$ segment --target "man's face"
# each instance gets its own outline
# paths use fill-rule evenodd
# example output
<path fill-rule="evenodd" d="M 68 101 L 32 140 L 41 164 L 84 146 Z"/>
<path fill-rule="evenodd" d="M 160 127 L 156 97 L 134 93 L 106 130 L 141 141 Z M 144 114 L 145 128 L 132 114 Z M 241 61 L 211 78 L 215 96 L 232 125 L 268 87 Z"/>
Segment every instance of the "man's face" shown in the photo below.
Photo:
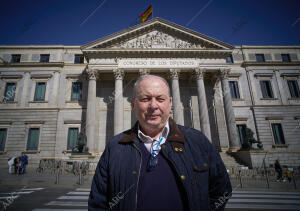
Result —
<path fill-rule="evenodd" d="M 172 99 L 169 95 L 169 91 L 167 86 L 161 79 L 154 77 L 149 77 L 142 80 L 136 88 L 136 96 L 134 100 L 133 98 L 132 104 L 132 108 L 141 126 L 145 130 L 158 130 L 163 128 L 168 119 L 170 112 L 172 103 Z"/>

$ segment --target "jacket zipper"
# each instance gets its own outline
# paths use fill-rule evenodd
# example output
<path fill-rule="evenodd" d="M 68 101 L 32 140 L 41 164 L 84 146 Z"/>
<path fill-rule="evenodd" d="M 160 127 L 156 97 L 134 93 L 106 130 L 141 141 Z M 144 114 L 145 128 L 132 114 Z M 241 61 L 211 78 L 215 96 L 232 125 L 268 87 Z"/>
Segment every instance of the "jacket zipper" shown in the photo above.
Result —
<path fill-rule="evenodd" d="M 136 189 L 136 196 L 135 207 L 135 211 L 137 210 L 137 200 L 138 194 L 137 196 L 139 181 L 141 168 L 142 164 L 141 159 L 140 161 L 140 165 L 139 169 L 137 182 Z M 140 150 L 136 145 L 137 144 L 133 143 L 133 146 L 137 149 L 140 154 L 142 160 L 142 154 Z"/>

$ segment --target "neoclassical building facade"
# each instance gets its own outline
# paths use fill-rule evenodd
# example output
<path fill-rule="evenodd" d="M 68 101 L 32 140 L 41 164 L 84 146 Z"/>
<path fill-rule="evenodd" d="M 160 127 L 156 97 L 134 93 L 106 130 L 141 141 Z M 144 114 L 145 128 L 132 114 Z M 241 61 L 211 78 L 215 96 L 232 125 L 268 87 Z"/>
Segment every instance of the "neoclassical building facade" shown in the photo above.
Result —
<path fill-rule="evenodd" d="M 131 110 L 130 104 L 134 81 L 141 75 L 152 74 L 164 77 L 169 83 L 173 100 L 172 116 L 178 124 L 201 130 L 221 153 L 228 152 L 250 167 L 260 167 L 264 158 L 267 164 L 272 164 L 278 157 L 282 163 L 291 166 L 300 166 L 300 46 L 233 46 L 178 25 L 159 18 L 155 18 L 149 21 L 81 46 L 48 45 L 0 46 L 0 155 L 1 163 L 7 163 L 7 158 L 26 152 L 33 162 L 43 158 L 72 159 L 72 148 L 76 145 L 80 131 L 86 135 L 89 159 L 93 161 L 98 160 L 108 141 L 115 135 L 131 127 L 137 121 Z M 245 138 L 251 133 L 254 139 L 264 145 L 261 150 L 254 144 L 250 150 Z"/>

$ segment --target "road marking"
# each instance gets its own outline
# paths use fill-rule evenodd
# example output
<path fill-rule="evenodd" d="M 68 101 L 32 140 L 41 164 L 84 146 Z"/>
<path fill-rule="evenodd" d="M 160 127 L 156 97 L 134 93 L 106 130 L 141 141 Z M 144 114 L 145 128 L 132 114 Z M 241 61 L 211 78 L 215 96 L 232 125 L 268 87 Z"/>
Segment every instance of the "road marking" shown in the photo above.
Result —
<path fill-rule="evenodd" d="M 49 208 L 51 209 L 47 208 L 41 208 L 39 209 L 34 209 L 31 211 L 89 211 L 86 209 L 57 209 Z"/>
<path fill-rule="evenodd" d="M 300 210 L 300 206 L 292 205 L 274 205 L 256 204 L 241 204 L 229 203 L 226 205 L 226 209 L 241 209 L 239 210 L 246 209 L 252 209 L 256 210 L 257 209 L 274 210 Z"/>
<path fill-rule="evenodd" d="M 275 194 L 284 195 L 300 195 L 300 192 L 279 192 L 263 191 L 233 191 L 233 194 L 248 194 L 246 193 L 255 194 L 273 194 L 277 195 Z"/>
<path fill-rule="evenodd" d="M 19 197 L 20 196 L 9 196 L 5 197 L 0 197 L 0 199 L 15 199 Z"/>
<path fill-rule="evenodd" d="M 226 206 L 226 209 L 250 210 L 255 210 L 259 209 L 264 210 L 300 210 L 300 192 L 286 192 L 256 191 L 234 191 L 232 196 L 229 200 Z"/>
<path fill-rule="evenodd" d="M 264 203 L 270 203 L 291 204 L 300 204 L 300 201 L 298 200 L 288 200 L 272 199 L 240 199 L 232 198 L 234 199 L 229 199 L 230 204 L 231 203 L 234 202 L 234 203 L 238 202 L 249 203 L 255 203 L 259 202 Z"/>
<path fill-rule="evenodd" d="M 49 205 L 67 206 L 81 206 L 86 207 L 88 206 L 88 202 L 87 201 L 85 202 L 80 202 L 64 201 L 52 201 L 44 205 L 50 206 Z"/>
<path fill-rule="evenodd" d="M 21 189 L 19 190 L 29 191 L 33 191 L 42 190 L 45 188 L 27 188 L 25 189 Z"/>
<path fill-rule="evenodd" d="M 62 196 L 56 199 L 65 200 L 86 200 L 90 197 L 88 196 Z"/>
<path fill-rule="evenodd" d="M 84 192 L 72 191 L 74 192 L 69 192 L 66 194 L 71 195 L 88 195 L 91 193 L 89 192 Z"/>
<path fill-rule="evenodd" d="M 91 189 L 89 188 L 76 188 L 76 191 L 86 191 L 90 192 Z"/>
<path fill-rule="evenodd" d="M 264 194 L 233 194 L 231 198 L 278 198 L 285 199 L 283 198 L 296 199 L 300 199 L 300 196 L 296 195 L 280 195 Z"/>
<path fill-rule="evenodd" d="M 15 194 L 18 195 L 25 194 L 29 194 L 35 191 L 20 191 L 18 192 L 14 192 L 4 193 L 0 193 L 1 194 L 13 194 L 11 195 Z"/>

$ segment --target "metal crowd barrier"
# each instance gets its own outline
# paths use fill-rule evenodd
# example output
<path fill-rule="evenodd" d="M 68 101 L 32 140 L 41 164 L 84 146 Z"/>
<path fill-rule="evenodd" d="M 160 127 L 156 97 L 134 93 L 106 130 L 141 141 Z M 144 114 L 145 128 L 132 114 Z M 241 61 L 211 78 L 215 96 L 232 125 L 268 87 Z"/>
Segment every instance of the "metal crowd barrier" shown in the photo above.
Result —
<path fill-rule="evenodd" d="M 78 176 L 78 184 L 83 184 L 83 177 L 89 174 L 93 174 L 95 170 L 96 166 L 97 163 L 93 162 L 85 161 L 77 161 L 63 160 L 48 158 L 46 159 L 41 159 L 37 168 L 36 171 L 37 174 L 51 174 L 55 175 L 56 179 L 55 180 L 55 184 L 59 184 L 60 177 L 61 175 L 72 174 L 75 176 Z"/>
<path fill-rule="evenodd" d="M 300 167 L 292 168 L 282 168 L 282 179 L 278 181 L 277 174 L 274 168 L 257 168 L 249 169 L 246 167 L 232 167 L 227 169 L 228 173 L 230 177 L 232 183 L 241 188 L 257 187 L 258 188 L 269 188 L 278 187 L 298 189 L 297 185 L 300 180 Z M 291 180 L 289 181 L 285 174 L 286 169 L 290 170 Z"/>

